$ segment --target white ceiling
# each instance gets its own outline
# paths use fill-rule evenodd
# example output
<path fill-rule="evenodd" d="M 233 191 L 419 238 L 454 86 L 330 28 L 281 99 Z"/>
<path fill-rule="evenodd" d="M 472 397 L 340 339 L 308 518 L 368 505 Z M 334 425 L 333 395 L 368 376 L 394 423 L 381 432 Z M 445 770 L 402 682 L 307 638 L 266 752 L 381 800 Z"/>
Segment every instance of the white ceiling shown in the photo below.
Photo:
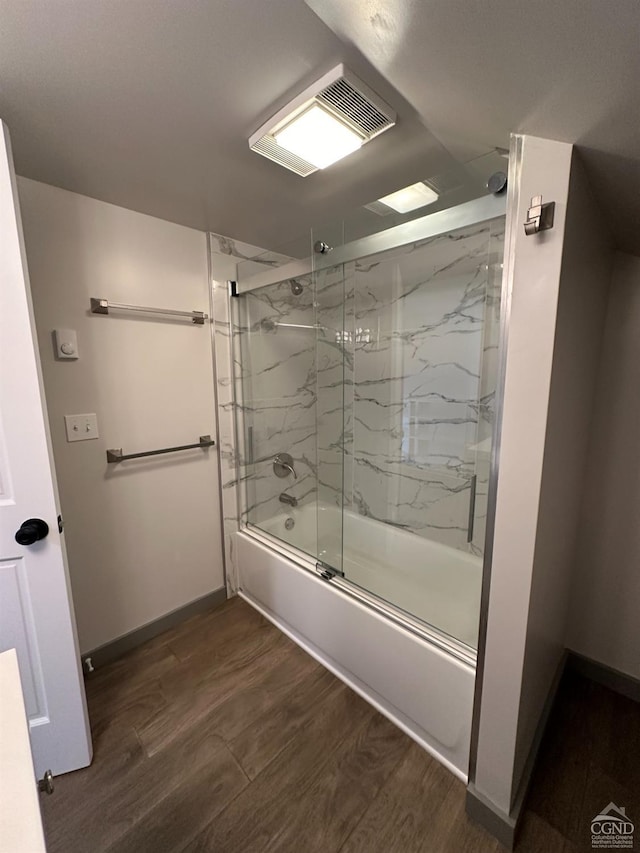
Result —
<path fill-rule="evenodd" d="M 315 223 L 333 219 L 344 211 L 446 168 L 452 159 L 419 120 L 414 111 L 353 49 L 347 49 L 301 0 L 46 0 L 0 0 L 0 115 L 10 128 L 17 171 L 25 176 L 194 227 L 211 230 L 274 250 Z M 279 106 L 342 59 L 399 111 L 398 127 L 330 169 L 304 179 L 250 151 L 247 139 Z"/>
<path fill-rule="evenodd" d="M 358 48 L 371 63 L 410 102 L 436 137 L 458 158 L 466 159 L 496 146 L 507 146 L 510 132 L 521 132 L 578 144 L 596 193 L 620 247 L 640 255 L 640 0 L 348 0 L 306 0 L 309 4 L 343 41 Z"/>
<path fill-rule="evenodd" d="M 450 153 L 463 160 L 507 144 L 509 131 L 519 130 L 582 144 L 592 180 L 622 247 L 640 254 L 640 2 L 636 0 L 379 0 L 308 0 L 327 25 L 299 0 L 0 0 L 0 115 L 10 127 L 17 170 L 20 174 L 174 221 L 277 249 L 311 224 L 338 218 L 341 213 L 419 179 L 446 171 L 454 163 Z M 283 101 L 342 60 L 398 111 L 398 126 L 337 165 L 303 179 L 249 151 L 246 139 Z"/>

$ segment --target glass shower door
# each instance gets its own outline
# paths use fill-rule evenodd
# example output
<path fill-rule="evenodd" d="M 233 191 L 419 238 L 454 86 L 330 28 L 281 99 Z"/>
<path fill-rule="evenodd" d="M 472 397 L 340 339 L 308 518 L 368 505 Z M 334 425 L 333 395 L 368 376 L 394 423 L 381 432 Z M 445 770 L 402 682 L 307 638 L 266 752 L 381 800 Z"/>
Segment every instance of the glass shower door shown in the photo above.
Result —
<path fill-rule="evenodd" d="M 317 492 L 316 514 L 317 522 L 317 555 L 320 571 L 328 570 L 339 575 L 343 574 L 344 539 L 343 535 L 345 492 L 345 463 L 349 440 L 349 391 L 348 366 L 350 360 L 347 341 L 348 333 L 346 317 L 347 301 L 343 264 L 313 270 L 313 286 L 316 322 L 316 423 L 317 429 L 316 450 Z"/>
<path fill-rule="evenodd" d="M 481 223 L 313 273 L 319 326 L 317 407 L 318 427 L 318 553 L 353 583 L 370 594 L 472 647 L 476 645 L 495 386 L 501 275 L 495 264 L 502 255 L 503 219 Z M 342 491 L 332 474 L 334 470 L 342 475 Z M 342 509 L 339 522 L 334 508 Z"/>
<path fill-rule="evenodd" d="M 489 163 L 473 163 L 432 179 L 442 191 L 434 205 L 402 214 L 377 201 L 355 212 L 352 217 L 311 232 L 311 255 L 305 255 L 305 240 L 292 241 L 289 253 L 245 261 L 251 267 L 235 303 L 234 343 L 240 483 L 243 521 L 311 557 L 319 572 L 370 603 L 425 626 L 474 648 L 477 638 L 497 374 L 505 200 L 486 192 L 486 176 L 505 163 L 497 153 Z"/>
<path fill-rule="evenodd" d="M 234 340 L 242 415 L 238 420 L 241 460 L 240 475 L 244 491 L 243 521 L 316 558 L 318 550 L 316 515 L 317 490 L 316 471 L 316 327 L 314 297 L 309 276 L 274 283 L 242 294 L 233 300 L 236 313 Z"/>

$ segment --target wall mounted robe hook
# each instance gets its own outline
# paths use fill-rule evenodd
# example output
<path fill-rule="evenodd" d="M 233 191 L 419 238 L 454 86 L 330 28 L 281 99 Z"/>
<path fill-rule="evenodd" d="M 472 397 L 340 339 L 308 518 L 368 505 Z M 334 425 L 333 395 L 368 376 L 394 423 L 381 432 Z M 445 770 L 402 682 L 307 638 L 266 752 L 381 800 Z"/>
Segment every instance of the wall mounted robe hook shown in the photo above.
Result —
<path fill-rule="evenodd" d="M 554 223 L 555 202 L 542 203 L 542 195 L 532 197 L 530 206 L 527 212 L 527 218 L 524 224 L 525 234 L 528 236 L 551 229 Z"/>

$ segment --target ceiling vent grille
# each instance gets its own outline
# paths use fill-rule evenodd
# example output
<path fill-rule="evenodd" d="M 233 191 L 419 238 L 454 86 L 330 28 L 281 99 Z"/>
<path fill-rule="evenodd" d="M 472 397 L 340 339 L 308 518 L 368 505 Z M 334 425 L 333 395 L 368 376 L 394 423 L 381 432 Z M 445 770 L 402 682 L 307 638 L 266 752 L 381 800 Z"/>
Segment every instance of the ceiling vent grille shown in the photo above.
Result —
<path fill-rule="evenodd" d="M 290 152 L 278 145 L 274 138 L 266 134 L 252 146 L 252 149 L 275 162 L 280 164 L 304 177 L 316 171 L 316 167 L 303 159 Z"/>
<path fill-rule="evenodd" d="M 457 174 L 449 173 L 444 174 L 437 175 L 423 181 L 425 184 L 440 196 L 441 196 L 459 189 L 464 185 Z"/>
<path fill-rule="evenodd" d="M 358 78 L 343 66 L 339 65 L 310 86 L 279 111 L 250 137 L 249 144 L 251 149 L 301 176 L 305 177 L 317 171 L 317 167 L 283 148 L 276 142 L 275 134 L 295 117 L 315 103 L 319 104 L 360 135 L 364 144 L 395 125 L 396 114 L 391 107 Z"/>
<path fill-rule="evenodd" d="M 365 209 L 366 209 L 380 216 L 388 216 L 396 212 L 391 208 L 385 204 L 379 201 L 375 201 L 368 204 L 364 205 Z"/>
<path fill-rule="evenodd" d="M 347 79 L 343 78 L 326 88 L 316 97 L 370 138 L 394 125 L 393 120 L 368 100 L 347 80 Z"/>

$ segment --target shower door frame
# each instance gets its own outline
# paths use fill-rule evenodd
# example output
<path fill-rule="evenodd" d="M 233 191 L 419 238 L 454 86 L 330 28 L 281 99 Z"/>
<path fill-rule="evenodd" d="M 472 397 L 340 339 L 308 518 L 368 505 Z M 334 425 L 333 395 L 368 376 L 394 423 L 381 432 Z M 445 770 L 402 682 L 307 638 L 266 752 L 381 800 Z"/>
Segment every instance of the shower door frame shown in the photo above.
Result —
<path fill-rule="evenodd" d="M 487 195 L 445 210 L 438 211 L 343 245 L 334 249 L 324 258 L 296 260 L 284 265 L 271 268 L 236 282 L 236 291 L 238 295 L 294 278 L 312 274 L 322 270 L 365 258 L 392 249 L 400 248 L 408 244 L 433 238 L 454 231 L 505 216 L 507 208 L 505 195 Z"/>
<path fill-rule="evenodd" d="M 393 227 L 334 249 L 324 260 L 297 260 L 254 274 L 243 281 L 238 279 L 231 288 L 229 319 L 231 330 L 232 361 L 239 364 L 240 356 L 238 335 L 233 330 L 237 324 L 237 305 L 232 304 L 243 294 L 298 277 L 315 273 L 412 243 L 429 239 L 470 226 L 478 225 L 507 215 L 507 199 L 505 195 L 488 195 Z M 393 623 L 446 652 L 461 662 L 476 668 L 479 651 L 415 617 L 337 574 L 326 580 L 342 593 L 373 610 Z M 265 532 L 246 518 L 248 473 L 246 469 L 244 441 L 245 430 L 243 401 L 241 397 L 241 383 L 234 370 L 233 385 L 235 417 L 236 466 L 238 528 L 262 544 L 294 562 L 318 577 L 317 562 L 307 553 L 272 534 Z M 490 572 L 490 556 L 485 549 L 482 571 L 482 584 L 483 594 Z M 503 304 L 507 280 L 503 275 L 501 287 L 501 304 Z M 492 536 L 491 523 L 487 518 L 487 537 Z M 493 491 L 493 464 L 488 488 Z"/>

